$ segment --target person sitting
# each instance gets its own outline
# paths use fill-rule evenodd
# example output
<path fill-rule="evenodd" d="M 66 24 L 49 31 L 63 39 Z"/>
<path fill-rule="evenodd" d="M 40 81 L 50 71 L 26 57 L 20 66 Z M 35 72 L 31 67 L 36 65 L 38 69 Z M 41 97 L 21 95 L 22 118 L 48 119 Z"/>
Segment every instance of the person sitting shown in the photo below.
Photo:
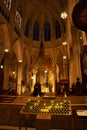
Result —
<path fill-rule="evenodd" d="M 33 96 L 37 96 L 38 94 L 38 86 L 37 82 L 34 86 Z"/>
<path fill-rule="evenodd" d="M 78 76 L 77 78 L 76 87 L 81 87 L 81 84 L 79 80 L 80 80 Z"/>
<path fill-rule="evenodd" d="M 77 81 L 75 86 L 75 90 L 74 91 L 75 95 L 81 95 L 81 82 L 78 80 L 80 80 L 78 76 L 77 79 Z"/>
<path fill-rule="evenodd" d="M 39 96 L 37 95 L 41 96 L 41 84 L 38 82 L 37 82 L 34 87 L 33 96 Z"/>

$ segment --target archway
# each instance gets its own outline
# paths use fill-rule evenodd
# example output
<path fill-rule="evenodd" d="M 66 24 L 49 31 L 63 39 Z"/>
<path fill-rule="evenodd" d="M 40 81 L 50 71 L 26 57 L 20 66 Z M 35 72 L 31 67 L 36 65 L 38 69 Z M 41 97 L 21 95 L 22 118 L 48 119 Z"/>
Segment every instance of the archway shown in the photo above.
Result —
<path fill-rule="evenodd" d="M 33 63 L 32 72 L 32 80 L 31 78 L 32 86 L 32 91 L 33 91 L 35 83 L 37 83 L 37 82 L 41 84 L 41 92 L 45 92 L 46 93 L 50 92 L 54 92 L 54 83 L 55 85 L 54 78 L 54 70 L 52 64 L 53 66 L 51 54 L 47 51 L 46 51 L 43 56 L 40 57 L 37 52 L 35 53 L 33 53 L 32 58 Z M 35 59 L 34 57 L 35 54 Z"/>

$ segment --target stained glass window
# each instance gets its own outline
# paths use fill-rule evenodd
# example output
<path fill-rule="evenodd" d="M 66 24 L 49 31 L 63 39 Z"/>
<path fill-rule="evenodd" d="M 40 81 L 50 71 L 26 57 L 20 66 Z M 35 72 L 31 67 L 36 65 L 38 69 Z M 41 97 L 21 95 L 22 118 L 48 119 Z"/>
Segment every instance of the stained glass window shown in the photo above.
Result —
<path fill-rule="evenodd" d="M 33 33 L 33 40 L 37 40 L 38 42 L 39 38 L 39 27 L 38 23 L 36 23 L 34 24 Z"/>
<path fill-rule="evenodd" d="M 50 29 L 50 25 L 47 21 L 45 24 L 44 31 L 44 40 L 46 41 L 50 41 L 50 36 L 51 30 Z"/>
<path fill-rule="evenodd" d="M 56 38 L 60 38 L 61 36 L 61 34 L 60 25 L 58 21 L 56 21 L 55 30 L 56 34 Z"/>
<path fill-rule="evenodd" d="M 64 26 L 64 33 L 66 33 L 66 29 L 65 22 L 63 28 Z"/>
<path fill-rule="evenodd" d="M 29 33 L 29 19 L 26 24 L 25 31 L 24 30 L 24 35 L 28 37 Z"/>

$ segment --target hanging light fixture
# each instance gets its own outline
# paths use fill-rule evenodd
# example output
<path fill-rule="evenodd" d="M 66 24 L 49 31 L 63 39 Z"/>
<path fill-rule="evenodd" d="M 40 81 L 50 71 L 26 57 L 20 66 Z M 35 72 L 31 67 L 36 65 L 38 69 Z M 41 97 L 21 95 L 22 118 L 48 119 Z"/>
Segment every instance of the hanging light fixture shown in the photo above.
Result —
<path fill-rule="evenodd" d="M 1 65 L 0 68 L 3 69 L 3 65 Z"/>
<path fill-rule="evenodd" d="M 63 58 L 64 59 L 68 58 L 64 55 Z"/>
<path fill-rule="evenodd" d="M 65 11 L 61 13 L 61 17 L 62 19 L 66 19 L 67 17 L 67 11 L 66 13 Z"/>
<path fill-rule="evenodd" d="M 61 44 L 63 45 L 67 45 L 67 42 L 65 41 Z"/>
<path fill-rule="evenodd" d="M 8 51 L 9 53 L 9 49 L 5 48 L 7 49 L 3 50 L 7 53 Z"/>

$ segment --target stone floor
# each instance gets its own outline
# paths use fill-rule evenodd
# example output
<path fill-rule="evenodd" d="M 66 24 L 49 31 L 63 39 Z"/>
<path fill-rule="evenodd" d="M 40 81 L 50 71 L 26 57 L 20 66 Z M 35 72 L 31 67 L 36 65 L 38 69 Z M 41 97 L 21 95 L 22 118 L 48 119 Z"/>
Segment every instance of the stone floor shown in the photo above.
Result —
<path fill-rule="evenodd" d="M 16 126 L 2 126 L 0 125 L 0 130 L 19 130 L 19 127 L 16 127 Z M 27 129 L 23 127 L 21 127 L 21 130 L 36 130 L 36 128 L 27 128 Z M 51 129 L 51 130 L 67 130 L 67 129 Z M 74 130 L 83 130 L 83 129 L 74 129 Z M 68 130 L 70 130 L 68 129 Z"/>
<path fill-rule="evenodd" d="M 0 130 L 19 130 L 19 127 L 13 126 L 6 126 L 0 125 Z M 36 128 L 27 128 L 27 130 L 36 130 Z M 21 130 L 25 130 L 25 128 L 23 127 L 21 127 Z"/>

